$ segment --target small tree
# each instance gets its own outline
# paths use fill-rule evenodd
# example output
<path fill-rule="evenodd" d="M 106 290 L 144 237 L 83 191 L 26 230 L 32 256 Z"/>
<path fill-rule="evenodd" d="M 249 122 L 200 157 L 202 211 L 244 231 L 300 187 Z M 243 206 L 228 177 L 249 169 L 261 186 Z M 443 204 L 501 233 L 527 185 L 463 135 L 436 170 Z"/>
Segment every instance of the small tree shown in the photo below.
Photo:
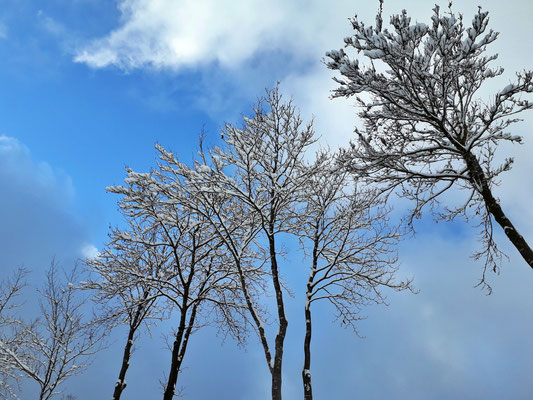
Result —
<path fill-rule="evenodd" d="M 27 272 L 24 268 L 19 268 L 10 278 L 3 281 L 0 285 L 0 398 L 17 398 L 14 387 L 13 386 L 18 384 L 20 377 L 16 363 L 13 360 L 13 355 L 19 356 L 23 335 L 23 329 L 24 324 L 14 312 L 21 304 L 16 303 L 16 299 L 25 285 L 24 278 Z"/>
<path fill-rule="evenodd" d="M 381 11 L 376 18 L 376 27 L 367 27 L 355 17 L 351 21 L 355 34 L 345 39 L 346 45 L 363 54 L 369 62 L 364 65 L 341 50 L 328 52 L 328 67 L 341 73 L 341 77 L 334 80 L 340 84 L 334 92 L 334 97 L 347 97 L 355 95 L 361 108 L 359 115 L 365 125 L 363 130 L 356 129 L 358 138 L 340 159 L 348 169 L 367 177 L 369 182 L 381 184 L 385 193 L 397 189 L 400 196 L 413 200 L 415 205 L 410 218 L 418 217 L 425 206 L 437 205 L 441 195 L 453 187 L 463 190 L 467 196 L 461 204 L 444 208 L 438 217 L 450 221 L 458 215 L 468 216 L 468 211 L 473 210 L 480 218 L 482 248 L 474 258 L 485 257 L 483 285 L 487 268 L 497 269 L 502 255 L 493 238 L 492 219 L 496 221 L 527 263 L 533 268 L 533 251 L 505 214 L 493 192 L 498 176 L 511 168 L 513 159 L 509 158 L 499 165 L 494 164 L 495 151 L 500 142 L 521 143 L 521 137 L 507 133 L 509 126 L 518 121 L 517 113 L 533 108 L 533 103 L 521 97 L 533 91 L 532 72 L 517 73 L 517 80 L 495 94 L 486 102 L 476 95 L 485 82 L 502 74 L 503 68 L 490 68 L 489 64 L 498 57 L 485 55 L 486 48 L 497 39 L 498 33 L 488 29 L 488 13 L 479 9 L 468 29 L 463 24 L 462 15 L 453 13 L 451 8 L 443 14 L 436 5 L 429 26 L 421 23 L 412 23 L 405 10 L 399 15 L 392 16 L 390 20 L 393 30 L 382 29 Z M 369 94 L 370 98 L 365 98 L 360 94 Z"/>
<path fill-rule="evenodd" d="M 94 354 L 99 348 L 99 344 L 105 333 L 98 324 L 85 317 L 85 312 L 81 309 L 85 303 L 85 299 L 79 297 L 72 284 L 66 285 L 77 280 L 76 268 L 65 274 L 64 280 L 58 277 L 58 269 L 56 264 L 53 260 L 46 274 L 46 281 L 39 293 L 41 297 L 40 317 L 34 320 L 29 324 L 19 321 L 18 339 L 16 348 L 10 348 L 1 343 L 2 358 L 17 371 L 36 382 L 40 387 L 39 400 L 47 400 L 60 393 L 59 389 L 61 385 L 67 378 L 81 373 L 88 364 L 88 358 Z"/>
<path fill-rule="evenodd" d="M 324 152 L 319 154 L 315 163 L 310 169 L 313 171 L 311 180 L 307 186 L 301 200 L 306 204 L 301 210 L 294 232 L 299 238 L 310 258 L 310 270 L 306 287 L 304 312 L 305 316 L 304 360 L 302 374 L 305 400 L 312 400 L 311 367 L 312 306 L 314 302 L 324 300 L 332 304 L 342 325 L 352 327 L 357 334 L 356 323 L 362 318 L 360 314 L 361 308 L 370 304 L 385 304 L 385 298 L 382 294 L 383 287 L 398 290 L 411 289 L 410 282 L 395 282 L 394 277 L 397 269 L 394 248 L 401 236 L 397 229 L 390 228 L 387 224 L 387 210 L 380 206 L 375 189 L 360 190 L 353 180 L 349 179 L 346 173 L 338 173 L 331 162 L 333 155 Z"/>

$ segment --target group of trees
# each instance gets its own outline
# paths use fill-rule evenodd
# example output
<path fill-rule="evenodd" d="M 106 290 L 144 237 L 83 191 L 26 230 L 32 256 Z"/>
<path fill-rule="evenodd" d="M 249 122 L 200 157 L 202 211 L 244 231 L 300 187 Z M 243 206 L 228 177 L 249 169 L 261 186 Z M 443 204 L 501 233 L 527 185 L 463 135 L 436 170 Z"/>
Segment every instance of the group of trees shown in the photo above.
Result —
<path fill-rule="evenodd" d="M 121 197 L 118 203 L 126 225 L 111 230 L 109 242 L 96 258 L 85 260 L 91 278 L 77 286 L 60 286 L 55 265 L 48 272 L 40 318 L 26 323 L 13 316 L 17 295 L 23 288 L 24 270 L 3 284 L 0 296 L 0 396 L 14 395 L 21 373 L 39 383 L 41 400 L 54 397 L 60 384 L 84 365 L 76 362 L 96 349 L 106 327 L 127 325 L 128 333 L 112 399 L 119 400 L 126 387 L 126 377 L 135 341 L 146 326 L 163 319 L 174 322 L 168 378 L 164 383 L 163 400 L 173 399 L 191 335 L 204 325 L 213 325 L 243 344 L 250 331 L 257 335 L 271 379 L 272 399 L 281 400 L 284 345 L 289 323 L 286 310 L 288 288 L 283 276 L 288 267 L 283 257 L 283 244 L 290 240 L 300 243 L 301 265 L 289 267 L 302 276 L 304 319 L 302 386 L 305 399 L 312 399 L 311 363 L 312 305 L 318 301 L 330 302 L 340 323 L 356 330 L 364 305 L 385 303 L 384 290 L 411 290 L 411 281 L 397 281 L 397 244 L 426 207 L 436 212 L 438 219 L 451 220 L 458 216 L 477 219 L 481 230 L 482 249 L 474 256 L 485 260 L 481 283 L 486 286 L 485 270 L 498 268 L 502 254 L 494 241 L 493 220 L 497 222 L 527 263 L 533 267 L 533 251 L 508 218 L 493 191 L 499 175 L 511 168 L 512 158 L 494 166 L 495 152 L 500 141 L 521 142 L 521 137 L 507 133 L 508 126 L 518 121 L 516 114 L 533 107 L 522 95 L 533 92 L 532 72 L 524 72 L 486 103 L 476 95 L 484 82 L 503 74 L 503 69 L 489 67 L 496 56 L 485 56 L 486 47 L 497 39 L 497 33 L 487 29 L 488 15 L 480 9 L 467 29 L 461 15 L 435 7 L 431 25 L 413 23 L 405 11 L 390 18 L 391 30 L 383 28 L 381 2 L 375 25 L 367 27 L 355 17 L 351 21 L 355 33 L 344 42 L 369 62 L 365 64 L 344 50 L 328 52 L 328 67 L 341 73 L 334 96 L 356 96 L 362 125 L 350 147 L 337 153 L 322 149 L 312 155 L 310 149 L 316 140 L 311 122 L 305 124 L 292 102 L 283 100 L 277 87 L 268 91 L 239 126 L 227 123 L 221 131 L 222 145 L 206 149 L 201 139 L 197 158 L 191 163 L 181 162 L 173 153 L 156 144 L 160 162 L 151 172 L 141 173 L 128 169 L 124 185 L 106 188 Z M 94 301 L 101 306 L 98 319 L 86 323 L 72 293 L 74 289 L 90 290 Z M 414 201 L 405 223 L 390 223 L 388 201 L 392 193 Z M 456 189 L 466 197 L 458 204 L 442 206 L 439 202 L 446 192 Z M 277 329 L 274 334 L 268 324 L 273 319 Z M 273 308 L 265 299 L 273 293 Z"/>
<path fill-rule="evenodd" d="M 394 279 L 396 260 L 394 246 L 401 236 L 399 230 L 387 225 L 388 208 L 380 204 L 375 190 L 359 187 L 351 173 L 339 171 L 335 164 L 335 155 L 321 150 L 312 161 L 306 161 L 308 149 L 315 141 L 312 123 L 304 124 L 291 101 L 284 102 L 276 87 L 258 102 L 251 116 L 243 119 L 242 128 L 227 123 L 222 132 L 223 146 L 205 149 L 201 143 L 198 157 L 193 164 L 183 163 L 161 146 L 157 146 L 160 161 L 157 168 L 145 174 L 127 169 L 126 185 L 109 187 L 108 191 L 122 195 L 118 205 L 127 222 L 127 228 L 112 230 L 110 242 L 97 258 L 86 261 L 90 269 L 96 276 L 84 286 L 97 290 L 97 301 L 106 303 L 111 316 L 130 327 L 114 398 L 118 399 L 125 387 L 125 376 L 136 331 L 145 317 L 173 319 L 176 323 L 169 373 L 163 398 L 169 400 L 173 397 L 191 334 L 204 324 L 215 324 L 224 332 L 243 342 L 250 328 L 256 333 L 264 353 L 266 365 L 271 375 L 272 399 L 281 399 L 284 344 L 288 326 L 282 248 L 288 237 L 296 237 L 307 257 L 302 257 L 308 265 L 305 298 L 305 335 L 302 339 L 305 357 L 302 379 L 306 399 L 312 398 L 310 365 L 312 320 L 311 307 L 316 300 L 328 300 L 335 308 L 339 321 L 355 329 L 361 307 L 369 303 L 384 303 L 383 288 L 402 290 L 410 288 L 410 282 L 398 282 Z M 275 310 L 269 310 L 265 299 L 268 292 L 274 292 Z M 272 314 L 278 329 L 273 336 L 267 325 Z"/>

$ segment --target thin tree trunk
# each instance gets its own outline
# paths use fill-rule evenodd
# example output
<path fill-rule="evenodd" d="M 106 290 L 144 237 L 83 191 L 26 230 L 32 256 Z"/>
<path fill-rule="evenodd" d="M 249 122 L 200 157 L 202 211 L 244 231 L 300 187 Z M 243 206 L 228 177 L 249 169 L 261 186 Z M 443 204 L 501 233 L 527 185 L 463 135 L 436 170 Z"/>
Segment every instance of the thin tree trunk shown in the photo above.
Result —
<path fill-rule="evenodd" d="M 186 318 L 186 309 L 183 309 L 181 314 L 180 323 L 173 345 L 172 353 L 171 364 L 169 375 L 166 388 L 164 394 L 163 400 L 172 400 L 174 396 L 176 384 L 178 379 L 179 370 L 181 363 L 180 351 L 181 345 L 185 331 Z"/>
<path fill-rule="evenodd" d="M 185 331 L 184 336 L 179 355 L 179 363 L 177 366 L 178 370 L 178 372 L 181 367 L 187 348 L 190 336 L 191 333 L 193 328 L 198 306 L 198 302 L 194 304 L 189 321 L 189 323 Z"/>
<path fill-rule="evenodd" d="M 134 325 L 130 325 L 129 333 L 127 342 L 124 348 L 123 357 L 122 363 L 117 382 L 116 382 L 112 399 L 115 400 L 119 400 L 123 391 L 126 387 L 125 377 L 127 371 L 129 367 L 129 362 L 131 354 L 131 350 L 133 346 L 133 340 L 136 329 Z M 137 314 L 140 312 L 137 310 Z"/>
<path fill-rule="evenodd" d="M 310 306 L 309 299 L 307 298 L 305 309 L 305 315 L 306 327 L 304 343 L 304 363 L 302 372 L 302 376 L 304 393 L 304 400 L 312 400 L 313 398 L 312 392 L 311 375 L 310 369 L 311 361 L 311 355 L 310 346 L 311 342 L 312 326 Z"/>
<path fill-rule="evenodd" d="M 173 345 L 170 370 L 166 388 L 164 394 L 163 400 L 172 400 L 174 396 L 177 381 L 182 360 L 181 351 L 182 343 L 186 328 L 186 318 L 188 309 L 188 305 L 190 285 L 194 271 L 195 270 L 191 270 L 188 280 L 184 288 L 183 298 L 179 325 Z"/>
<path fill-rule="evenodd" d="M 142 303 L 137 306 L 133 320 L 131 321 L 128 335 L 128 339 L 124 349 L 122 363 L 117 382 L 116 382 L 112 399 L 115 400 L 119 400 L 123 391 L 126 387 L 125 377 L 129 366 L 134 339 L 135 332 L 144 318 L 143 314 L 150 304 L 144 303 L 148 297 L 150 291 L 144 291 L 143 299 L 143 303 Z"/>
<path fill-rule="evenodd" d="M 180 326 L 181 331 L 177 335 L 173 345 L 173 352 L 171 365 L 171 369 L 167 386 L 164 396 L 164 400 L 173 399 L 182 363 L 184 358 L 196 315 L 198 303 L 195 303 L 190 316 L 188 326 L 183 328 Z"/>
<path fill-rule="evenodd" d="M 195 274 L 195 266 L 196 244 L 195 238 L 193 235 L 193 245 L 191 267 L 188 278 L 186 282 L 181 278 L 184 286 L 182 299 L 180 320 L 177 334 L 173 346 L 170 370 L 166 388 L 164 394 L 163 400 L 171 400 L 173 399 L 183 356 L 181 350 L 183 338 L 186 333 L 187 314 L 190 304 L 188 305 L 190 294 L 191 283 Z M 174 253 L 176 262 L 178 262 L 178 269 L 179 267 L 179 259 L 174 246 Z M 196 307 L 192 310 L 196 313 Z M 189 330 L 191 326 L 189 323 Z"/>
<path fill-rule="evenodd" d="M 275 347 L 274 360 L 271 371 L 272 373 L 272 400 L 282 400 L 282 366 L 284 346 L 284 341 L 286 334 L 288 323 L 285 314 L 282 289 L 279 279 L 279 275 L 275 247 L 275 243 L 272 224 L 271 223 L 269 235 L 269 246 L 271 265 L 272 278 L 276 297 L 278 315 L 279 329 L 275 339 Z"/>
<path fill-rule="evenodd" d="M 471 177 L 479 187 L 482 196 L 488 210 L 492 215 L 496 221 L 503 229 L 505 234 L 531 268 L 533 268 L 533 251 L 523 237 L 519 233 L 503 211 L 498 201 L 493 195 L 489 187 L 487 179 L 476 157 L 468 151 L 464 156 Z"/>
<path fill-rule="evenodd" d="M 306 292 L 305 315 L 305 324 L 304 353 L 304 363 L 302 373 L 302 378 L 304 393 L 304 400 L 313 400 L 310 366 L 311 368 L 311 349 L 310 349 L 312 334 L 311 298 L 313 290 L 313 284 L 316 273 L 318 260 L 318 233 L 315 232 L 312 261 L 312 265 L 307 284 Z"/>
<path fill-rule="evenodd" d="M 129 366 L 129 362 L 131 354 L 131 350 L 133 346 L 133 338 L 135 330 L 134 328 L 130 326 L 127 343 L 126 343 L 123 354 L 123 358 L 121 368 L 117 382 L 116 382 L 112 399 L 115 400 L 119 400 L 121 396 L 122 391 L 126 388 L 126 384 L 125 379 L 126 373 Z"/>
<path fill-rule="evenodd" d="M 126 387 L 125 377 L 128 369 L 133 345 L 134 334 L 139 326 L 139 320 L 144 309 L 144 305 L 138 305 L 133 320 L 130 325 L 127 342 L 125 346 L 123 354 L 123 358 L 118 380 L 116 382 L 112 399 L 115 400 L 119 400 L 123 391 Z M 147 292 L 144 297 L 146 301 Z"/>

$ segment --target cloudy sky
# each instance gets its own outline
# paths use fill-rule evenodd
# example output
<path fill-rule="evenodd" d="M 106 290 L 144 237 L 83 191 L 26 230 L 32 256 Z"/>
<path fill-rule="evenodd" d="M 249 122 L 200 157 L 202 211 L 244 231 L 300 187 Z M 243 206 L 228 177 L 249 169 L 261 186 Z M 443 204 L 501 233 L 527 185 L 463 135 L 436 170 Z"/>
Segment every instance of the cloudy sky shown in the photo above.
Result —
<path fill-rule="evenodd" d="M 114 195 L 104 193 L 106 186 L 122 183 L 125 165 L 144 172 L 155 165 L 154 142 L 172 149 L 185 160 L 194 154 L 199 133 L 204 126 L 209 144 L 218 142 L 218 129 L 225 121 L 236 122 L 265 90 L 280 80 L 283 93 L 292 96 L 306 119 L 313 117 L 322 143 L 333 147 L 347 145 L 357 120 L 350 101 L 328 99 L 332 74 L 321 61 L 326 51 L 343 47 L 343 38 L 351 32 L 347 18 L 355 14 L 372 24 L 378 1 L 215 0 L 0 0 L 0 276 L 21 264 L 32 270 L 36 282 L 53 256 L 65 262 L 92 254 L 104 245 L 109 225 L 121 224 Z M 313 382 L 317 399 L 385 398 L 434 399 L 527 399 L 533 391 L 533 273 L 497 231 L 498 240 L 510 256 L 499 275 L 488 276 L 495 292 L 489 297 L 475 286 L 481 275 L 481 266 L 469 257 L 476 248 L 476 229 L 460 222 L 436 225 L 429 216 L 417 223 L 417 235 L 404 242 L 400 248 L 402 276 L 414 276 L 419 294 L 389 294 L 390 307 L 372 307 L 359 327 L 364 340 L 337 326 L 328 307 L 315 309 L 322 323 L 313 336 Z M 269 375 L 257 342 L 253 336 L 244 352 L 229 339 L 222 345 L 214 330 L 205 329 L 193 336 L 181 382 L 186 399 L 269 399 Z M 507 71 L 495 87 L 505 87 L 516 71 L 533 66 L 533 4 L 528 0 L 458 1 L 456 7 L 469 20 L 479 5 L 490 12 L 492 28 L 502 34 L 492 48 Z M 505 175 L 496 195 L 525 237 L 533 241 L 532 181 L 533 159 L 533 112 L 512 129 L 525 137 L 523 146 L 502 149 L 516 157 L 515 169 Z M 141 341 L 133 358 L 124 399 L 137 400 L 160 397 L 159 379 L 165 376 L 170 358 L 160 331 Z M 64 390 L 82 400 L 109 398 L 118 373 L 121 339 L 126 332 L 117 330 L 107 351 L 98 355 L 89 371 L 67 383 Z M 302 300 L 297 297 L 290 302 L 284 381 L 285 399 L 301 398 Z M 405 9 L 420 22 L 428 21 L 433 3 L 422 0 L 385 0 L 385 16 Z M 306 275 L 295 255 L 284 267 L 298 294 L 303 284 L 297 277 Z"/>

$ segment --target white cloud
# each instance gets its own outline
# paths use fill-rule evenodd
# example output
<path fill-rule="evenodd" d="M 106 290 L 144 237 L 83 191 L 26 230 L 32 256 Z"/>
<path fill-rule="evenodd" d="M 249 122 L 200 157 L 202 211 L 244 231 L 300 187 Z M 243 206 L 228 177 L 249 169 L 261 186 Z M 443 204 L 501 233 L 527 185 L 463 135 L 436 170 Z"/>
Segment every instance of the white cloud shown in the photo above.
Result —
<path fill-rule="evenodd" d="M 26 153 L 27 153 L 27 149 L 26 149 L 14 138 L 4 135 L 0 135 L 0 150 L 1 152 L 6 154 L 10 152 L 17 151 L 21 151 L 21 150 Z"/>
<path fill-rule="evenodd" d="M 347 0 L 340 0 L 330 3 L 319 0 L 274 0 L 267 2 L 259 0 L 181 0 L 119 0 L 118 5 L 121 14 L 120 25 L 106 36 L 93 40 L 76 51 L 75 60 L 96 68 L 115 66 L 125 70 L 148 67 L 159 69 L 179 70 L 183 68 L 203 66 L 212 63 L 218 63 L 224 67 L 237 67 L 260 51 L 274 49 L 313 57 L 318 61 L 328 49 L 342 46 L 342 38 L 350 31 L 347 19 L 356 13 L 365 21 L 372 25 L 378 2 L 356 4 Z M 515 7 L 511 8 L 502 3 L 489 0 L 479 0 L 454 7 L 464 12 L 467 23 L 479 3 L 504 27 L 508 38 L 521 37 L 521 29 L 528 26 L 527 11 L 530 6 L 527 0 L 516 1 Z M 405 7 L 413 17 L 426 20 L 430 16 L 432 5 L 422 0 L 406 0 L 401 3 L 385 2 L 385 15 L 399 12 Z M 511 56 L 516 52 L 503 49 L 502 54 Z M 514 23 L 510 23 L 509 12 L 511 12 Z M 523 13 L 513 13 L 517 9 L 522 9 Z"/>
<path fill-rule="evenodd" d="M 271 28 L 281 21 L 282 17 L 277 11 L 276 3 L 230 2 L 212 0 L 200 1 L 187 0 L 180 2 L 168 0 L 155 1 L 145 0 L 124 0 L 120 3 L 123 25 L 104 38 L 95 41 L 76 56 L 76 61 L 85 62 L 94 67 L 113 65 L 126 69 L 147 66 L 173 69 L 216 61 L 227 66 L 237 63 L 248 57 L 256 51 L 258 43 L 268 38 L 273 32 Z"/>
<path fill-rule="evenodd" d="M 59 37 L 63 36 L 67 33 L 65 27 L 57 21 L 45 14 L 44 10 L 38 10 L 37 15 L 42 28 L 50 34 Z"/>
<path fill-rule="evenodd" d="M 352 8 L 348 1 L 342 1 L 334 8 L 318 0 L 308 2 L 275 0 L 267 2 L 255 1 L 189 0 L 177 2 L 173 0 L 122 0 L 119 5 L 122 16 L 120 26 L 105 37 L 97 39 L 78 51 L 75 60 L 97 68 L 113 65 L 125 69 L 144 67 L 166 68 L 175 70 L 185 67 L 200 66 L 215 62 L 225 67 L 234 67 L 249 59 L 259 50 L 278 49 L 308 54 L 319 47 L 323 53 L 322 43 L 341 29 L 335 22 L 340 19 L 346 23 L 345 13 Z"/>
<path fill-rule="evenodd" d="M 99 256 L 99 252 L 97 248 L 92 244 L 84 244 L 81 249 L 81 254 L 83 258 L 88 259 L 93 259 L 98 257 Z"/>
<path fill-rule="evenodd" d="M 357 122 L 356 110 L 351 99 L 339 98 L 333 100 L 329 97 L 336 84 L 332 79 L 333 73 L 323 65 L 319 64 L 314 69 L 303 75 L 295 74 L 286 77 L 281 88 L 293 97 L 296 105 L 301 108 L 303 116 L 307 120 L 314 118 L 314 125 L 316 134 L 321 137 L 320 144 L 330 146 L 332 150 L 346 145 L 353 136 L 354 128 Z"/>

